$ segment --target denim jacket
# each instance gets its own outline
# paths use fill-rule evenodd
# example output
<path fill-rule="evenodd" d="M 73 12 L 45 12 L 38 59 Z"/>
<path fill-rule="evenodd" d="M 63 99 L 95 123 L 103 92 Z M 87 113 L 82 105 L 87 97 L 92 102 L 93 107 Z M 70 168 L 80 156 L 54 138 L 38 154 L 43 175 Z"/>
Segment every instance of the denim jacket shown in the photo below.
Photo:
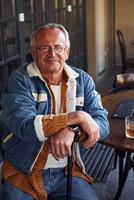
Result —
<path fill-rule="evenodd" d="M 44 141 L 41 137 L 42 132 L 41 121 L 41 116 L 48 115 L 52 113 L 52 96 L 47 84 L 42 77 L 38 69 L 35 65 L 35 63 L 29 63 L 31 64 L 26 64 L 18 69 L 12 73 L 8 81 L 8 87 L 3 95 L 2 102 L 2 119 L 8 131 L 5 134 L 3 139 L 5 155 L 5 159 L 9 161 L 21 171 L 25 174 L 28 174 L 32 168 L 41 150 L 42 145 Z M 90 114 L 99 126 L 100 130 L 100 140 L 106 137 L 109 132 L 109 124 L 107 118 L 107 112 L 102 106 L 100 97 L 99 93 L 95 90 L 95 86 L 93 81 L 91 77 L 85 72 L 77 68 L 65 65 L 64 69 L 66 73 L 69 78 L 67 83 L 68 87 L 67 93 L 66 102 L 67 111 L 70 112 L 76 110 L 83 110 Z M 82 154 L 82 149 L 80 149 L 80 154 Z"/>

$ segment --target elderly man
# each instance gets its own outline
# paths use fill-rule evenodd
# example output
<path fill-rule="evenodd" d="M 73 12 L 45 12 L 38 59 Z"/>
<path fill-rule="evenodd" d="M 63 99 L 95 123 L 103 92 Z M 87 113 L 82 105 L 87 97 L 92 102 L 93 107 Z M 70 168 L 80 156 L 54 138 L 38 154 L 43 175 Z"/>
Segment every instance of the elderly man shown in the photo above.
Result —
<path fill-rule="evenodd" d="M 2 191 L 2 200 L 42 200 L 46 199 L 51 200 L 65 200 L 67 195 L 66 185 L 67 179 L 66 175 L 67 157 L 72 155 L 73 159 L 72 174 L 72 200 L 99 200 L 91 184 L 93 180 L 86 174 L 84 165 L 81 158 L 84 148 L 90 148 L 99 140 L 103 139 L 108 134 L 109 128 L 109 124 L 107 120 L 107 111 L 102 107 L 100 97 L 96 91 L 92 78 L 85 72 L 77 68 L 67 65 L 66 62 L 69 56 L 70 48 L 70 42 L 68 33 L 62 25 L 58 24 L 48 24 L 37 28 L 32 33 L 30 42 L 31 46 L 31 54 L 34 61 L 19 68 L 10 76 L 7 89 L 3 97 L 3 104 L 2 117 L 5 124 L 9 131 L 4 138 L 5 158 L 2 170 L 3 174 Z M 74 126 L 79 127 L 79 140 L 77 145 L 73 146 L 73 154 L 71 148 L 74 138 Z"/>

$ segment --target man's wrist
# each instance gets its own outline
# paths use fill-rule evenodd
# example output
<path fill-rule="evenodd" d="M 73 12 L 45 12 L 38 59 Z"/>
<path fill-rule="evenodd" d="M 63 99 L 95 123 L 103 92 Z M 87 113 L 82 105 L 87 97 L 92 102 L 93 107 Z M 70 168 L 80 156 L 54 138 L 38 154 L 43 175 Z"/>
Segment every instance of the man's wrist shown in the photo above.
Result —
<path fill-rule="evenodd" d="M 73 112 L 67 113 L 67 122 L 70 127 L 70 125 L 74 125 L 77 126 L 75 125 L 80 124 L 81 120 L 81 116 L 80 112 L 82 111 L 75 111 Z"/>

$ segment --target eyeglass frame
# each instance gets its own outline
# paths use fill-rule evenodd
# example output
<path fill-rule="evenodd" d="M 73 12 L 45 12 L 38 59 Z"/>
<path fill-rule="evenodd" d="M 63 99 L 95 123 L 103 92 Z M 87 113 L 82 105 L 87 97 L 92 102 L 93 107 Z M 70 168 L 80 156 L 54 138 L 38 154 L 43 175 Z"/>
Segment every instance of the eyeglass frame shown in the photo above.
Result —
<path fill-rule="evenodd" d="M 54 51 L 54 53 L 56 53 L 56 54 L 62 54 L 65 50 L 68 47 L 65 47 L 64 48 L 62 46 L 59 45 L 55 45 L 55 47 L 53 48 L 49 46 L 45 45 L 40 47 L 32 47 L 40 51 L 44 52 L 44 53 L 48 53 L 52 51 Z M 57 49 L 56 48 L 57 48 Z M 61 49 L 61 50 L 60 49 Z M 59 50 L 60 50 L 60 51 Z"/>

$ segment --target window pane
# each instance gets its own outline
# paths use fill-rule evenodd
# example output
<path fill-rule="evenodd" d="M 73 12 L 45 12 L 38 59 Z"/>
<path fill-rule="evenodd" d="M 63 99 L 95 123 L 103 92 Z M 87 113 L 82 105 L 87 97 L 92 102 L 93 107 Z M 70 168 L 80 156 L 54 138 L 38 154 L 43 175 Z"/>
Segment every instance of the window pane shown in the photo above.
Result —
<path fill-rule="evenodd" d="M 6 66 L 0 66 L 0 106 L 1 104 L 1 97 L 2 93 L 4 90 L 4 81 L 5 83 L 4 77 L 5 79 L 4 74 L 4 67 Z"/>
<path fill-rule="evenodd" d="M 2 88 L 2 81 L 0 81 L 0 110 L 1 108 L 1 100 Z M 2 80 L 2 75 L 0 70 L 0 80 Z"/>
<path fill-rule="evenodd" d="M 34 3 L 34 11 L 35 13 L 39 13 L 42 12 L 42 6 L 43 8 L 42 4 L 42 0 L 35 0 Z"/>
<path fill-rule="evenodd" d="M 67 21 L 66 17 L 67 19 L 66 14 L 66 10 L 64 10 L 59 13 L 60 15 L 59 19 L 59 23 L 64 24 L 62 25 L 66 24 L 66 19 Z"/>
<path fill-rule="evenodd" d="M 76 23 L 78 20 L 76 16 L 76 9 L 73 9 L 72 12 L 68 12 L 68 26 L 69 30 L 68 30 L 70 33 L 75 31 L 77 29 L 76 24 Z"/>
<path fill-rule="evenodd" d="M 58 13 L 57 12 L 53 12 L 51 16 L 51 18 L 50 22 L 58 23 Z"/>
<path fill-rule="evenodd" d="M 67 0 L 67 4 L 70 5 L 75 6 L 76 4 L 76 0 Z"/>
<path fill-rule="evenodd" d="M 84 0 L 77 0 L 77 5 L 82 5 Z"/>
<path fill-rule="evenodd" d="M 14 14 L 15 8 L 13 6 L 15 5 L 13 0 L 8 0 L 4 1 L 6 0 L 1 0 L 2 15 L 4 19 L 11 18 L 9 17 L 15 16 L 15 12 Z"/>
<path fill-rule="evenodd" d="M 0 28 L 0 61 L 4 60 L 3 59 L 3 50 L 2 45 L 3 47 L 2 43 L 2 39 L 1 26 Z"/>
<path fill-rule="evenodd" d="M 6 57 L 8 58 L 16 54 L 18 54 L 17 40 L 16 35 L 15 27 L 15 23 L 11 21 L 8 21 L 4 23 L 4 39 L 5 45 Z"/>
<path fill-rule="evenodd" d="M 44 24 L 43 23 L 43 15 L 39 14 L 41 15 L 36 15 L 35 18 L 35 26 L 38 25 Z"/>
<path fill-rule="evenodd" d="M 10 74 L 19 67 L 21 63 L 19 55 L 18 58 L 14 59 L 11 60 L 11 61 L 7 63 L 7 72 L 8 72 L 7 76 L 9 77 Z"/>
<path fill-rule="evenodd" d="M 30 0 L 23 0 L 22 3 L 22 9 L 25 15 L 25 19 L 30 19 L 31 17 L 32 7 L 33 5 Z"/>
<path fill-rule="evenodd" d="M 58 0 L 49 0 L 50 6 L 51 11 L 57 9 L 58 7 Z"/>
<path fill-rule="evenodd" d="M 70 53 L 71 57 L 76 57 L 77 55 L 77 50 L 78 46 L 77 44 L 76 46 L 77 42 L 76 34 L 72 34 L 70 35 L 71 49 L 71 55 Z"/>
<path fill-rule="evenodd" d="M 85 24 L 84 18 L 85 20 L 83 7 L 80 7 L 77 12 L 77 15 L 79 19 L 78 25 L 79 29 L 83 28 L 84 22 Z"/>
<path fill-rule="evenodd" d="M 24 12 L 25 20 L 23 24 L 25 32 L 24 33 L 25 41 L 25 45 L 27 53 L 28 53 L 29 49 L 29 44 L 30 36 L 32 29 L 33 24 L 32 19 L 32 13 L 34 13 L 34 6 L 33 2 L 34 4 L 33 0 L 23 0 L 22 3 L 22 11 Z"/>
<path fill-rule="evenodd" d="M 28 53 L 30 45 L 30 37 L 32 30 L 32 22 L 29 21 L 25 21 L 24 26 L 25 33 L 24 31 L 25 42 L 26 52 Z"/>
<path fill-rule="evenodd" d="M 60 0 L 58 1 L 59 5 L 58 4 L 59 8 L 66 8 L 66 2 L 68 1 L 64 0 Z"/>

